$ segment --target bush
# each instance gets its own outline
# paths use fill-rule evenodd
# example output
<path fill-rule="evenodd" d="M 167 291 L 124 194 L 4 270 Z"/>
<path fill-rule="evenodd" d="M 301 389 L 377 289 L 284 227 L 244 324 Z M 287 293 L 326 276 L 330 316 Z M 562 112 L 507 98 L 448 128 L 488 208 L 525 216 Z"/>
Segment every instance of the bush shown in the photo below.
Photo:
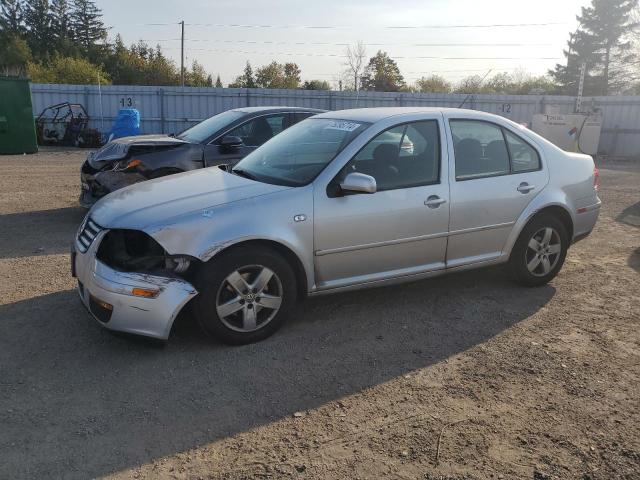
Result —
<path fill-rule="evenodd" d="M 99 67 L 82 58 L 65 57 L 57 56 L 47 64 L 29 62 L 28 67 L 28 73 L 32 81 L 36 83 L 80 84 L 97 84 L 99 79 L 101 84 L 110 84 L 111 82 L 108 75 Z"/>

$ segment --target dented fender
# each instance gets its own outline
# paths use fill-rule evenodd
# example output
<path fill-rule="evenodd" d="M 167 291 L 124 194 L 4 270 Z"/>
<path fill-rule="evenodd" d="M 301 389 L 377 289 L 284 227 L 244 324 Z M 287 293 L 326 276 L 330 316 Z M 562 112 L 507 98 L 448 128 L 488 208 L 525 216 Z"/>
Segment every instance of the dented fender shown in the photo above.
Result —
<path fill-rule="evenodd" d="M 263 241 L 274 242 L 288 249 L 297 256 L 304 268 L 308 287 L 314 286 L 313 261 L 313 185 L 304 187 L 294 188 L 227 204 L 204 208 L 186 215 L 175 217 L 165 224 L 147 227 L 144 231 L 156 240 L 171 255 L 187 255 L 206 262 L 231 246 L 250 241 Z M 305 217 L 305 221 L 297 221 L 293 218 L 300 215 Z"/>

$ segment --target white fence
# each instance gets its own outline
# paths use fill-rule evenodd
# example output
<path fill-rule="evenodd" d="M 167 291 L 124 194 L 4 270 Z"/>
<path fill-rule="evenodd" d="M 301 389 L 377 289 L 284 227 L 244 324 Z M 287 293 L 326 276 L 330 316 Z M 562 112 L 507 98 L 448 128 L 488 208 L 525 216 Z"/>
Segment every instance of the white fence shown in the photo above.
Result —
<path fill-rule="evenodd" d="M 364 107 L 393 106 L 415 106 L 458 107 L 467 96 L 462 94 L 422 94 L 386 92 L 349 92 L 294 90 L 132 86 L 104 86 L 100 89 L 96 86 L 45 84 L 32 84 L 33 109 L 36 115 L 47 106 L 67 101 L 84 105 L 91 119 L 91 126 L 105 132 L 109 130 L 120 108 L 131 107 L 140 110 L 142 122 L 141 128 L 144 133 L 177 133 L 195 123 L 215 114 L 229 109 L 250 106 L 298 106 L 334 110 Z M 604 120 L 599 152 L 617 157 L 640 157 L 640 96 L 613 96 L 583 98 L 583 106 L 600 109 Z M 534 113 L 570 113 L 574 111 L 576 97 L 531 95 L 471 95 L 464 107 L 498 114 L 519 122 L 531 123 Z"/>

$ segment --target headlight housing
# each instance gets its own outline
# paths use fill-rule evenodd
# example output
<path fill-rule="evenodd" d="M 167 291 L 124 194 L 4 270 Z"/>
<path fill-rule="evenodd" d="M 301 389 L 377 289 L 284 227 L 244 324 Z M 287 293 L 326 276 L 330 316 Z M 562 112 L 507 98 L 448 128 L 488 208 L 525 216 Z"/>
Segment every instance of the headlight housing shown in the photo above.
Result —
<path fill-rule="evenodd" d="M 184 274 L 188 271 L 193 259 L 184 255 L 169 255 L 159 243 L 146 233 L 138 230 L 118 229 L 108 231 L 98 247 L 97 259 L 109 266 L 119 271 L 156 274 L 161 276 L 168 273 L 175 274 Z"/>

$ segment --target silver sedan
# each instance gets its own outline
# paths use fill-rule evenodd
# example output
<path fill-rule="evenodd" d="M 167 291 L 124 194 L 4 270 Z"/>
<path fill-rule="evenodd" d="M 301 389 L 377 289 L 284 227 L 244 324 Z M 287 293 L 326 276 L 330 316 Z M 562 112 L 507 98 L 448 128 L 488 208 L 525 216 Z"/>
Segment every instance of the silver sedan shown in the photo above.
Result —
<path fill-rule="evenodd" d="M 295 302 L 303 297 L 420 279 L 445 273 L 505 263 L 517 281 L 530 287 L 547 283 L 559 273 L 570 245 L 592 232 L 599 213 L 598 173 L 590 156 L 562 151 L 528 129 L 497 115 L 458 109 L 401 108 L 376 108 L 323 113 L 297 124 L 257 149 L 230 170 L 214 167 L 150 181 L 122 189 L 102 199 L 91 209 L 77 234 L 71 263 L 82 302 L 104 327 L 167 340 L 176 317 L 188 302 L 203 331 L 230 343 L 250 343 L 267 337 L 282 325 Z"/>

